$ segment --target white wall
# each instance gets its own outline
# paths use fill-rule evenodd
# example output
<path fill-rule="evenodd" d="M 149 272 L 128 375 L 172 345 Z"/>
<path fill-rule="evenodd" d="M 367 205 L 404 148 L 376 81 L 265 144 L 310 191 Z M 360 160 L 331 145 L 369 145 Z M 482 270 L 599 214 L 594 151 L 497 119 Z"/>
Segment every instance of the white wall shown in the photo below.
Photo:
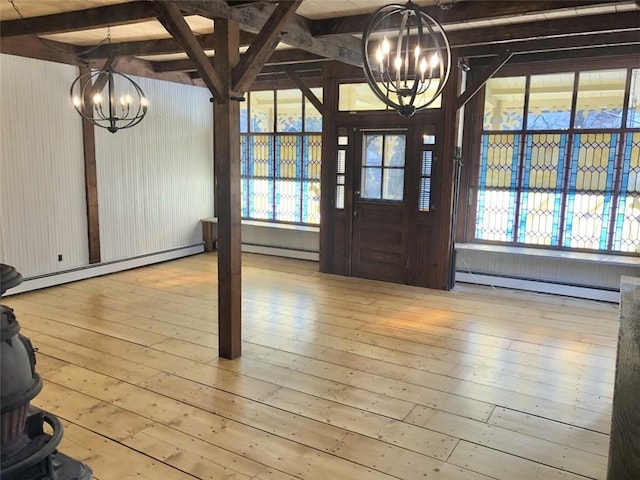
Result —
<path fill-rule="evenodd" d="M 32 276 L 77 267 L 88 263 L 88 249 L 81 120 L 70 104 L 68 93 L 70 85 L 77 74 L 77 69 L 70 66 L 7 55 L 0 55 L 0 262 L 14 265 L 23 275 Z M 57 261 L 60 253 L 63 261 Z"/>
<path fill-rule="evenodd" d="M 53 273 L 88 265 L 88 247 L 81 122 L 69 101 L 69 88 L 78 71 L 76 67 L 0 54 L 0 262 L 13 265 L 26 277 Z M 138 126 L 112 134 L 96 127 L 96 149 L 102 262 L 144 255 L 201 242 L 200 218 L 213 216 L 213 118 L 209 92 L 201 88 L 139 78 L 135 78 L 149 99 L 150 107 L 146 118 Z M 64 261 L 58 262 L 59 253 Z"/>
<path fill-rule="evenodd" d="M 208 89 L 133 77 L 150 101 L 148 115 L 135 127 L 112 134 L 103 129 L 96 129 L 96 152 L 102 261 L 109 261 L 192 244 L 203 241 L 199 219 L 213 216 L 213 112 Z"/>

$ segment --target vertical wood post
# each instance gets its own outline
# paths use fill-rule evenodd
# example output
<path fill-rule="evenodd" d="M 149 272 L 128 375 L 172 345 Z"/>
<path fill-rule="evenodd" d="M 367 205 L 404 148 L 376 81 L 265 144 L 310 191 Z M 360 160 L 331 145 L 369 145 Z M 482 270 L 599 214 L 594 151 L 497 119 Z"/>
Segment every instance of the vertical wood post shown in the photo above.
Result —
<path fill-rule="evenodd" d="M 442 157 L 439 161 L 439 167 L 441 174 L 439 195 L 436 206 L 438 210 L 437 243 L 437 256 L 439 263 L 436 275 L 437 288 L 447 290 L 453 288 L 455 280 L 455 255 L 453 234 L 454 198 L 457 165 L 454 161 L 456 147 L 459 111 L 456 104 L 460 83 L 460 73 L 456 67 L 457 63 L 457 56 L 454 52 L 451 59 L 452 69 L 451 75 L 442 95 L 443 115 L 443 141 Z"/>
<path fill-rule="evenodd" d="M 96 155 L 95 148 L 95 134 L 94 125 L 86 119 L 82 118 L 83 151 L 84 159 L 85 191 L 87 214 L 87 224 L 89 263 L 93 264 L 101 262 L 101 254 L 99 224 L 99 212 L 98 203 L 97 180 Z M 90 68 L 81 66 L 80 71 L 81 75 L 89 72 Z M 87 97 L 91 96 L 93 91 L 92 88 L 86 88 L 86 93 Z M 92 105 L 91 98 L 84 98 L 85 105 Z M 81 85 L 80 89 L 84 89 L 84 85 L 89 79 L 88 77 Z"/>
<path fill-rule="evenodd" d="M 607 480 L 630 480 L 640 478 L 640 402 L 638 395 L 640 388 L 640 278 L 622 277 L 621 286 L 620 321 L 613 399 L 612 417 Z"/>
<path fill-rule="evenodd" d="M 237 100 L 228 99 L 231 93 L 232 71 L 239 60 L 239 28 L 237 23 L 229 20 L 215 20 L 215 47 L 214 67 L 222 79 L 227 99 L 216 99 L 214 117 L 214 156 L 217 180 L 216 190 L 218 225 L 218 313 L 219 357 L 231 359 L 241 356 L 241 208 L 240 185 L 240 140 L 239 105 Z"/>
<path fill-rule="evenodd" d="M 334 224 L 335 220 L 334 209 L 336 190 L 336 158 L 337 140 L 336 129 L 337 97 L 337 84 L 328 74 L 328 68 L 325 63 L 324 70 L 324 87 L 323 98 L 324 108 L 322 132 L 322 149 L 320 213 L 319 270 L 326 273 L 334 273 Z M 337 273 L 345 273 L 341 271 Z"/>

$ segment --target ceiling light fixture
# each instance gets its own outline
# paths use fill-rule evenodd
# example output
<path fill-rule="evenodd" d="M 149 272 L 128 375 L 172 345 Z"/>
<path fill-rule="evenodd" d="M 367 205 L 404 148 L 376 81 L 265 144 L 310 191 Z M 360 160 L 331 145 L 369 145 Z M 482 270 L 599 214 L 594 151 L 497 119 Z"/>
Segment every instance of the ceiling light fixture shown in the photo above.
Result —
<path fill-rule="evenodd" d="M 84 118 L 99 127 L 107 129 L 111 133 L 137 125 L 146 115 L 148 107 L 148 102 L 140 86 L 128 76 L 113 70 L 110 62 L 108 62 L 102 70 L 93 70 L 78 76 L 73 82 L 70 88 L 70 97 L 75 110 Z M 110 31 L 107 37 L 109 45 L 111 44 Z"/>
<path fill-rule="evenodd" d="M 449 42 L 442 26 L 411 1 L 404 5 L 393 4 L 382 7 L 372 15 L 364 31 L 362 41 L 363 65 L 368 84 L 379 99 L 403 116 L 408 117 L 432 104 L 442 92 L 449 77 L 451 68 L 451 51 Z"/>

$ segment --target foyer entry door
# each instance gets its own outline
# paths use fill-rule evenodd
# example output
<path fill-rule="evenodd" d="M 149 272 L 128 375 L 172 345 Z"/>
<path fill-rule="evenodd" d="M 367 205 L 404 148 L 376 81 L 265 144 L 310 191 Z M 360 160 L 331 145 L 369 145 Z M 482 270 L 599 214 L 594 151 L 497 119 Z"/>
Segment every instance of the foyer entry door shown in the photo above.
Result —
<path fill-rule="evenodd" d="M 407 163 L 407 130 L 355 130 L 352 218 L 351 273 L 354 276 L 401 283 L 405 283 L 407 279 L 408 230 L 405 203 L 405 167 Z"/>

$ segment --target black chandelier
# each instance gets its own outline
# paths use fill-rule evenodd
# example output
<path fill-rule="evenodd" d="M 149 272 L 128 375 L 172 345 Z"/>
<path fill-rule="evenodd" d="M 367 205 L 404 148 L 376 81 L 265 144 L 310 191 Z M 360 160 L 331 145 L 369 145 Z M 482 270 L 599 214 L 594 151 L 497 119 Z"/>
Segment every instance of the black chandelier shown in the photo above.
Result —
<path fill-rule="evenodd" d="M 76 111 L 84 118 L 99 127 L 105 128 L 112 133 L 135 126 L 145 117 L 148 107 L 148 102 L 140 86 L 128 76 L 113 70 L 111 62 L 107 62 L 103 69 L 90 71 L 80 75 L 74 80 L 70 88 L 70 97 Z M 110 31 L 107 37 L 109 47 L 111 43 Z"/>
<path fill-rule="evenodd" d="M 364 31 L 362 40 L 363 65 L 368 83 L 377 97 L 387 105 L 403 116 L 408 117 L 432 104 L 442 92 L 449 77 L 451 68 L 451 51 L 449 42 L 442 26 L 411 1 L 405 5 L 393 4 L 382 7 L 373 14 Z"/>

